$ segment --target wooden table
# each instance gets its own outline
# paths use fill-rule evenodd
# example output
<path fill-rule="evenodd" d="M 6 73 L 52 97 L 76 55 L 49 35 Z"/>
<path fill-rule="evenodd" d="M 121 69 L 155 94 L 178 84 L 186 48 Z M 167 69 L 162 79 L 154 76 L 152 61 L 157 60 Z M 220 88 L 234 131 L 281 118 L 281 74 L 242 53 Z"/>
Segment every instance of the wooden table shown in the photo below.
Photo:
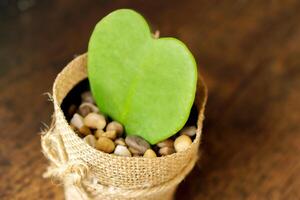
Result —
<path fill-rule="evenodd" d="M 196 57 L 200 71 L 206 80 L 209 90 L 209 99 L 207 107 L 203 136 L 201 160 L 199 164 L 180 186 L 176 195 L 178 199 L 247 199 L 293 200 L 300 199 L 300 2 L 296 0 L 278 1 L 243 0 L 227 1 L 201 1 L 197 0 L 183 1 L 111 1 L 99 0 L 89 1 L 81 0 L 75 1 L 67 0 L 47 1 L 36 1 L 34 6 L 22 12 L 18 12 L 15 5 L 5 5 L 5 0 L 0 6 L 0 134 L 0 199 L 63 199 L 63 192 L 61 187 L 52 184 L 50 180 L 44 180 L 41 176 L 48 163 L 41 153 L 39 132 L 42 122 L 49 123 L 52 110 L 52 105 L 42 93 L 50 91 L 56 74 L 76 55 L 86 51 L 89 37 L 96 22 L 115 8 L 133 8 L 143 13 L 152 25 L 153 30 L 159 29 L 162 36 L 171 36 L 178 37 L 187 44 Z"/>

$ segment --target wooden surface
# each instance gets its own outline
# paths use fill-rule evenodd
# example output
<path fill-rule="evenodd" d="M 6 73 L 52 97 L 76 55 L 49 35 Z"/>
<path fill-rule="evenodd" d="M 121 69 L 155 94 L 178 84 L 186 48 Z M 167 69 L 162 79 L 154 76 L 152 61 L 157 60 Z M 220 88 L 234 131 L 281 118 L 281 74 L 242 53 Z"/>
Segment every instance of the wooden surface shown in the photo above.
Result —
<path fill-rule="evenodd" d="M 50 180 L 45 180 L 40 177 L 48 164 L 41 153 L 39 132 L 42 122 L 49 122 L 53 107 L 42 94 L 51 90 L 52 83 L 56 75 L 75 55 L 86 51 L 87 43 L 93 27 L 100 18 L 116 8 L 133 8 L 143 13 L 152 25 L 153 29 L 159 29 L 162 36 L 175 36 L 184 41 L 194 54 L 209 88 L 209 97 L 203 134 L 202 155 L 200 163 L 180 186 L 176 195 L 177 199 L 213 199 L 217 200 L 228 199 L 272 199 L 296 200 L 300 198 L 300 1 L 294 0 L 281 1 L 277 0 L 270 0 L 201 1 L 197 0 L 183 1 L 109 1 L 102 0 L 88 1 L 83 0 L 73 1 L 69 0 L 51 1 L 40 0 L 24 12 L 18 12 L 12 0 L 12 5 L 5 5 L 5 1 L 1 1 L 0 8 L 0 169 L 0 199 L 63 199 L 63 191 L 61 187 L 52 184 Z"/>

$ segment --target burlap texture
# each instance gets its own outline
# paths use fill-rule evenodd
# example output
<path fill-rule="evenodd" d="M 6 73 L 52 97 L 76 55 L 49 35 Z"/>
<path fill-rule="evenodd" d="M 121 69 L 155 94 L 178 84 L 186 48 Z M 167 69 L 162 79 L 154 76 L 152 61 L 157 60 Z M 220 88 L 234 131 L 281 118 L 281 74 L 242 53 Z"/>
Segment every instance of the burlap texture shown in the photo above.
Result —
<path fill-rule="evenodd" d="M 205 85 L 199 76 L 195 103 L 199 113 L 197 124 L 197 134 L 192 144 L 186 151 L 172 154 L 167 156 L 154 158 L 132 157 L 122 157 L 111 154 L 104 153 L 91 147 L 82 140 L 70 127 L 61 108 L 61 103 L 71 89 L 78 83 L 87 77 L 86 65 L 87 57 L 85 53 L 71 61 L 56 78 L 53 88 L 53 92 L 54 114 L 53 118 L 54 122 L 49 131 L 42 136 L 42 145 L 44 154 L 52 162 L 46 174 L 56 178 L 65 184 L 65 193 L 66 199 L 171 199 L 177 186 L 193 167 L 198 157 L 198 152 L 207 93 Z M 55 142 L 58 138 L 59 142 Z"/>

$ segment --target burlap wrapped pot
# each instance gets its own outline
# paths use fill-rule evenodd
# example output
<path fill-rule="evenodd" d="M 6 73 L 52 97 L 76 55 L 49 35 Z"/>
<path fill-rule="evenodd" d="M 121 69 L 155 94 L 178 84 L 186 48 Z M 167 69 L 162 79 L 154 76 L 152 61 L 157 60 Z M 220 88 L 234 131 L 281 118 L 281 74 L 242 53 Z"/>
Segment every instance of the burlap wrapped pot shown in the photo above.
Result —
<path fill-rule="evenodd" d="M 62 101 L 74 86 L 81 81 L 87 78 L 86 64 L 87 58 L 86 53 L 76 58 L 67 65 L 57 77 L 54 83 L 52 100 L 54 105 L 54 109 L 53 122 L 47 131 L 44 132 L 41 139 L 43 152 L 50 161 L 50 165 L 44 176 L 57 180 L 64 184 L 66 199 L 74 200 L 79 199 L 156 199 L 172 199 L 175 191 L 178 185 L 192 169 L 198 157 L 198 147 L 199 147 L 205 103 L 207 94 L 205 86 L 201 78 L 199 76 L 197 87 L 197 92 L 195 102 L 198 112 L 197 128 L 197 133 L 196 137 L 191 145 L 186 151 L 172 154 L 167 156 L 154 158 L 132 157 L 122 157 L 111 154 L 104 153 L 93 148 L 87 144 L 72 130 L 67 121 L 61 108 Z"/>

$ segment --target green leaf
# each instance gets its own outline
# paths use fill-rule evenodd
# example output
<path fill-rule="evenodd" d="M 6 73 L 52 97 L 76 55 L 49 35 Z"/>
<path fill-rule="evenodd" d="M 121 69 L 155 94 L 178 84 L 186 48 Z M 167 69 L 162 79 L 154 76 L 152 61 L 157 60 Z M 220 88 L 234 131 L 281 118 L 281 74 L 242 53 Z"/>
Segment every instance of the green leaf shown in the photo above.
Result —
<path fill-rule="evenodd" d="M 188 118 L 195 96 L 197 77 L 197 69 L 195 61 L 192 55 L 186 46 L 180 41 L 174 38 L 164 38 L 156 39 L 152 37 L 148 24 L 142 16 L 133 10 L 125 9 L 121 9 L 113 12 L 102 19 L 96 26 L 89 41 L 88 56 L 88 75 L 92 92 L 101 111 L 116 120 L 124 124 L 127 135 L 138 135 L 142 137 L 152 144 L 154 144 L 175 134 L 183 127 Z"/>

